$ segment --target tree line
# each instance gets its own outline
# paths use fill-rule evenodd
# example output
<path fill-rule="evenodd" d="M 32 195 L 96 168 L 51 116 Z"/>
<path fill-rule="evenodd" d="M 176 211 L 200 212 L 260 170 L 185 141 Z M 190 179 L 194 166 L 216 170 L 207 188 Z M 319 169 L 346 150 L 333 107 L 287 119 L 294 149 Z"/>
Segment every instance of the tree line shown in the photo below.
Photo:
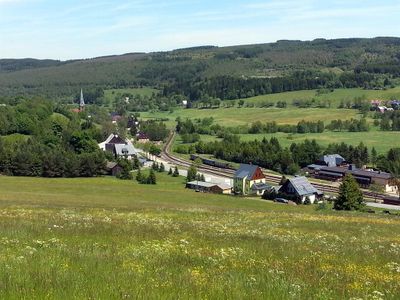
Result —
<path fill-rule="evenodd" d="M 381 170 L 395 174 L 400 174 L 400 149 L 396 148 L 392 149 L 385 155 L 378 155 L 374 147 L 371 150 L 362 143 L 357 146 L 348 145 L 344 143 L 338 144 L 334 143 L 325 148 L 320 145 L 314 140 L 306 140 L 300 143 L 292 143 L 290 147 L 286 148 L 282 147 L 277 138 L 266 139 L 250 141 L 240 141 L 239 137 L 234 135 L 230 135 L 225 137 L 222 141 L 216 141 L 207 143 L 200 141 L 193 146 L 196 153 L 201 154 L 210 154 L 219 159 L 240 163 L 252 163 L 281 173 L 294 175 L 302 168 L 317 161 L 323 154 L 340 154 L 349 162 L 361 167 L 370 163 Z"/>

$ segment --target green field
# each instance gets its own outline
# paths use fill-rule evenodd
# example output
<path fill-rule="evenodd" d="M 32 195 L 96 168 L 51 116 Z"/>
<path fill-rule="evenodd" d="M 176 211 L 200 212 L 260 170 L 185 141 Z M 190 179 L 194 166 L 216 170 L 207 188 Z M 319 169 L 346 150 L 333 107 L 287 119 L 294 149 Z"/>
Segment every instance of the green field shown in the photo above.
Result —
<path fill-rule="evenodd" d="M 348 109 L 332 109 L 312 108 L 308 109 L 292 108 L 281 109 L 273 108 L 236 108 L 202 109 L 176 109 L 173 113 L 165 112 L 159 112 L 151 113 L 149 112 L 141 113 L 141 117 L 145 119 L 150 118 L 168 118 L 172 123 L 179 115 L 182 119 L 191 118 L 189 119 L 200 118 L 213 117 L 215 123 L 225 126 L 233 126 L 248 125 L 255 121 L 268 122 L 274 121 L 280 124 L 296 124 L 302 120 L 310 121 L 321 120 L 328 122 L 332 120 L 339 119 L 345 120 L 357 117 L 357 111 Z"/>
<path fill-rule="evenodd" d="M 266 122 L 275 121 L 279 124 L 296 124 L 302 120 L 310 121 L 323 120 L 328 124 L 331 120 L 340 119 L 344 120 L 359 117 L 358 111 L 353 109 L 339 109 L 337 108 L 341 100 L 352 100 L 356 97 L 360 97 L 365 96 L 366 100 L 378 99 L 387 100 L 400 98 L 400 87 L 392 89 L 383 90 L 343 89 L 338 89 L 330 93 L 317 96 L 315 90 L 300 91 L 266 95 L 244 99 L 246 103 L 255 103 L 285 101 L 288 103 L 288 108 L 283 109 L 273 108 L 241 108 L 235 107 L 231 108 L 201 109 L 176 109 L 173 113 L 167 112 L 145 112 L 140 114 L 144 118 L 166 118 L 170 120 L 170 125 L 175 121 L 176 117 L 187 118 L 197 118 L 214 117 L 216 123 L 226 126 L 234 126 L 250 124 L 255 121 L 259 121 Z M 331 108 L 310 108 L 306 109 L 293 107 L 291 102 L 296 99 L 311 99 L 314 98 L 321 101 L 327 100 L 331 100 Z"/>
<path fill-rule="evenodd" d="M 331 143 L 337 143 L 344 142 L 347 144 L 355 146 L 362 142 L 371 149 L 375 147 L 378 153 L 386 154 L 390 148 L 400 147 L 400 132 L 372 131 L 367 132 L 327 132 L 321 133 L 299 134 L 276 133 L 274 134 L 250 134 L 240 135 L 241 140 L 248 141 L 256 139 L 260 140 L 264 138 L 270 139 L 273 136 L 278 138 L 282 146 L 289 147 L 294 142 L 298 143 L 303 141 L 306 139 L 316 139 L 320 145 L 327 146 Z"/>
<path fill-rule="evenodd" d="M 307 139 L 311 140 L 313 139 L 317 140 L 319 144 L 325 147 L 332 143 L 337 143 L 344 142 L 350 145 L 356 146 L 363 142 L 370 150 L 374 146 L 378 153 L 386 154 L 389 149 L 400 147 L 400 132 L 393 132 L 372 130 L 368 132 L 333 132 L 327 131 L 323 133 L 295 134 L 282 133 L 266 134 L 241 134 L 239 135 L 242 141 L 262 140 L 264 138 L 270 139 L 272 137 L 277 137 L 282 147 L 288 147 L 293 143 L 300 143 Z M 209 142 L 219 140 L 216 136 L 204 135 L 200 135 L 202 142 Z M 175 146 L 182 144 L 182 140 L 178 137 L 173 145 Z"/>
<path fill-rule="evenodd" d="M 256 121 L 267 122 L 275 121 L 279 124 L 297 124 L 300 120 L 310 121 L 323 120 L 327 126 L 333 120 L 339 119 L 343 120 L 362 117 L 356 109 L 340 109 L 336 108 L 339 104 L 341 100 L 351 100 L 357 97 L 365 96 L 367 102 L 372 99 L 388 99 L 400 98 L 400 87 L 392 89 L 384 90 L 338 89 L 333 92 L 316 96 L 317 92 L 313 90 L 292 92 L 261 96 L 245 99 L 245 103 L 254 103 L 285 101 L 289 104 L 287 108 L 282 109 L 274 108 L 268 108 L 246 107 L 240 108 L 236 107 L 226 108 L 224 107 L 212 109 L 177 109 L 173 112 L 145 112 L 140 114 L 143 119 L 156 118 L 161 118 L 165 119 L 168 127 L 172 129 L 176 123 L 175 121 L 177 117 L 193 119 L 210 117 L 214 117 L 214 123 L 229 127 L 240 126 L 250 126 L 251 123 Z M 383 153 L 394 147 L 400 147 L 399 133 L 393 132 L 386 132 L 378 131 L 375 127 L 368 132 L 326 132 L 319 134 L 293 134 L 279 133 L 273 134 L 241 135 L 242 140 L 262 139 L 264 137 L 276 136 L 284 146 L 289 146 L 293 142 L 298 142 L 308 139 L 316 139 L 321 145 L 326 146 L 330 143 L 338 143 L 343 142 L 353 145 L 358 145 L 361 141 L 370 148 L 375 147 L 378 152 Z M 291 105 L 293 99 L 312 99 L 312 97 L 322 101 L 326 99 L 330 99 L 332 103 L 331 108 L 298 108 Z M 201 136 L 204 141 L 214 140 L 214 137 Z M 368 121 L 371 125 L 373 120 L 370 115 Z M 178 140 L 175 145 L 179 144 Z"/>
<path fill-rule="evenodd" d="M 353 297 L 359 299 L 398 299 L 400 295 L 400 218 L 393 216 L 318 211 L 312 206 L 291 207 L 262 201 L 196 193 L 183 189 L 183 179 L 158 175 L 158 186 L 145 186 L 109 178 L 87 179 L 45 179 L 0 177 L 0 224 L 1 228 L 0 249 L 0 298 L 7 299 L 211 299 L 348 299 Z"/>
<path fill-rule="evenodd" d="M 108 101 L 114 101 L 115 97 L 119 94 L 129 93 L 130 94 L 135 95 L 146 96 L 150 97 L 153 93 L 157 93 L 159 91 L 153 88 L 149 88 L 145 87 L 147 88 L 137 88 L 117 89 L 113 89 L 105 90 L 104 93 L 105 99 Z"/>
<path fill-rule="evenodd" d="M 372 100 L 376 99 L 385 100 L 400 99 L 400 87 L 384 90 L 366 90 L 358 88 L 348 89 L 336 89 L 332 92 L 327 93 L 318 95 L 315 90 L 309 90 L 289 92 L 259 96 L 246 99 L 245 98 L 246 102 L 251 103 L 257 104 L 263 102 L 268 102 L 268 101 L 276 103 L 278 101 L 284 101 L 291 105 L 294 100 L 309 100 L 314 98 L 318 101 L 327 101 L 329 100 L 331 104 L 331 108 L 337 108 L 342 100 L 345 101 L 352 100 L 357 97 L 365 97 L 366 100 Z"/>

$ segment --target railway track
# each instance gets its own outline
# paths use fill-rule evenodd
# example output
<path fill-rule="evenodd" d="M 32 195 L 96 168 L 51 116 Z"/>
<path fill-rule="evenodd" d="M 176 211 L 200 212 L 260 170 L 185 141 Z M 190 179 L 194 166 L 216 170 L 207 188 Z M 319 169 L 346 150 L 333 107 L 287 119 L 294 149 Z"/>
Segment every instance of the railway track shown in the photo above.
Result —
<path fill-rule="evenodd" d="M 192 162 L 176 157 L 170 154 L 170 149 L 174 139 L 176 133 L 174 131 L 170 136 L 162 151 L 161 157 L 166 160 L 178 166 L 189 167 L 192 165 Z M 211 166 L 201 165 L 197 170 L 204 172 L 204 173 L 227 178 L 232 179 L 236 171 L 232 169 L 225 169 Z M 377 194 L 366 190 L 362 190 L 363 194 L 366 198 L 381 200 L 385 202 L 390 202 L 391 204 L 400 205 L 400 200 L 396 197 L 392 197 L 385 195 L 381 194 Z M 339 192 L 339 188 L 325 184 L 317 183 L 312 183 L 316 188 L 323 192 L 327 193 L 338 194 Z M 281 180 L 281 176 L 277 175 L 269 174 L 267 170 L 263 169 L 267 182 L 279 184 Z"/>

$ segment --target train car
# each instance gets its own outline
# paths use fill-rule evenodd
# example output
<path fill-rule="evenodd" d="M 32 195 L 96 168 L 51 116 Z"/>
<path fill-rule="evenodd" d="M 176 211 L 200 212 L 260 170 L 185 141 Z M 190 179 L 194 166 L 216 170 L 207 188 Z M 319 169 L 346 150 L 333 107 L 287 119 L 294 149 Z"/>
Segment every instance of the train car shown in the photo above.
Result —
<path fill-rule="evenodd" d="M 203 164 L 205 164 L 211 166 L 215 166 L 215 161 L 210 159 L 207 159 L 203 158 L 202 160 Z"/>
<path fill-rule="evenodd" d="M 191 154 L 190 156 L 190 160 L 194 161 L 195 160 L 198 158 L 201 158 L 197 155 Z"/>
<path fill-rule="evenodd" d="M 190 160 L 195 161 L 193 160 L 200 159 L 201 159 L 202 163 L 206 165 L 215 167 L 220 168 L 229 169 L 233 169 L 230 163 L 221 162 L 217 161 L 211 159 L 203 158 L 197 155 L 191 154 L 190 156 Z"/>

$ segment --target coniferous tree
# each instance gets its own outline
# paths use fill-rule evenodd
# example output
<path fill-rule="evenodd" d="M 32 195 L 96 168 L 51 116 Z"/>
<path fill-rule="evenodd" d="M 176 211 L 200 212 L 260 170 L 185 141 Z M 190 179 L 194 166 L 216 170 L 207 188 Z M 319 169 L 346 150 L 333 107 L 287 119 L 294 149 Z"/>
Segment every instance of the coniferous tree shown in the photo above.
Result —
<path fill-rule="evenodd" d="M 138 156 L 134 156 L 132 164 L 132 169 L 135 170 L 139 169 L 140 167 L 140 163 L 138 158 L 136 157 Z"/>
<path fill-rule="evenodd" d="M 173 173 L 173 177 L 179 177 L 179 171 L 177 166 L 176 165 Z"/>
<path fill-rule="evenodd" d="M 161 162 L 159 166 L 158 172 L 159 171 L 161 173 L 165 171 L 165 167 L 163 163 Z"/>
<path fill-rule="evenodd" d="M 196 180 L 197 174 L 197 169 L 194 165 L 190 165 L 192 166 L 188 169 L 187 178 L 187 182 L 192 182 L 190 181 Z"/>
<path fill-rule="evenodd" d="M 375 147 L 373 147 L 371 151 L 371 162 L 373 165 L 374 166 L 376 165 L 378 156 Z"/>
<path fill-rule="evenodd" d="M 143 175 L 140 168 L 139 168 L 137 172 L 136 178 L 137 182 L 141 183 L 143 180 Z"/>
<path fill-rule="evenodd" d="M 168 173 L 168 175 L 172 175 L 173 173 L 172 169 L 170 166 Z"/>
<path fill-rule="evenodd" d="M 364 206 L 364 202 L 363 195 L 359 187 L 357 182 L 351 174 L 347 174 L 344 178 L 342 183 L 339 189 L 339 195 L 334 203 L 334 209 L 339 210 L 359 210 Z"/>
<path fill-rule="evenodd" d="M 156 175 L 154 170 L 152 169 L 151 168 L 149 175 L 147 179 L 147 184 L 150 184 L 155 185 L 156 183 Z"/>
<path fill-rule="evenodd" d="M 120 179 L 125 180 L 130 180 L 133 178 L 131 173 L 131 169 L 132 169 L 131 165 L 127 159 L 124 159 L 119 162 L 119 163 L 122 168 L 122 170 L 118 175 L 117 177 Z"/>

